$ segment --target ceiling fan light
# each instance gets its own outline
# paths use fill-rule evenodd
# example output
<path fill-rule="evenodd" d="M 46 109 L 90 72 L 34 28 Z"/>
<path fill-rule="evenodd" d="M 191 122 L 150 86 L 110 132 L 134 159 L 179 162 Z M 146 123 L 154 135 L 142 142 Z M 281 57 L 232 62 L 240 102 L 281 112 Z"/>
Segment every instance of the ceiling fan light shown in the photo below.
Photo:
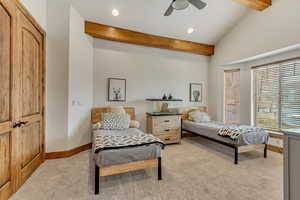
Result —
<path fill-rule="evenodd" d="M 173 8 L 177 10 L 182 10 L 188 7 L 189 5 L 188 1 L 186 0 L 176 0 L 172 5 Z"/>

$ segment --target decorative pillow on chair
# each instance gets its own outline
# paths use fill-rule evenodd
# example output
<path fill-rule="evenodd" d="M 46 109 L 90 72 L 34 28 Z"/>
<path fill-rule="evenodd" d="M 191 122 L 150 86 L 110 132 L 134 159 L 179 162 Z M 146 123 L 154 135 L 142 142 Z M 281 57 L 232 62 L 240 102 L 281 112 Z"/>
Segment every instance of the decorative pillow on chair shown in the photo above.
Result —
<path fill-rule="evenodd" d="M 106 130 L 119 130 L 128 129 L 130 125 L 130 117 L 128 114 L 114 113 L 104 113 L 102 117 L 103 121 L 102 124 L 102 128 Z"/>
<path fill-rule="evenodd" d="M 209 122 L 211 121 L 210 118 L 206 112 L 194 111 L 192 112 L 190 112 L 189 115 L 189 119 L 196 122 Z"/>

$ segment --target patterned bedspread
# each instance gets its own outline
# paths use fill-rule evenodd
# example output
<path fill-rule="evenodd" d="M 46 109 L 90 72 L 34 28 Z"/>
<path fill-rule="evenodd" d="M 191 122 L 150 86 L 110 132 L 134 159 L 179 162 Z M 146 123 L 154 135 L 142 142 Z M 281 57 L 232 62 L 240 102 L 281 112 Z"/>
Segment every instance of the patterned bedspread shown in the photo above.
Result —
<path fill-rule="evenodd" d="M 126 129 L 128 130 L 120 131 L 116 130 L 114 135 L 114 131 L 112 131 L 100 130 L 102 134 L 98 134 L 94 136 L 94 152 L 97 153 L 100 151 L 104 150 L 113 149 L 117 149 L 129 147 L 134 147 L 152 144 L 157 143 L 155 144 L 160 144 L 164 149 L 164 143 L 158 138 L 150 134 L 147 134 L 137 130 L 138 129 Z"/>
<path fill-rule="evenodd" d="M 240 126 L 236 126 L 233 125 L 229 126 L 223 127 L 218 130 L 218 135 L 226 137 L 228 137 L 233 140 L 235 140 L 241 136 L 242 135 L 251 134 L 259 134 L 263 135 L 267 134 L 265 130 L 263 129 L 252 126 L 246 126 L 244 125 Z"/>

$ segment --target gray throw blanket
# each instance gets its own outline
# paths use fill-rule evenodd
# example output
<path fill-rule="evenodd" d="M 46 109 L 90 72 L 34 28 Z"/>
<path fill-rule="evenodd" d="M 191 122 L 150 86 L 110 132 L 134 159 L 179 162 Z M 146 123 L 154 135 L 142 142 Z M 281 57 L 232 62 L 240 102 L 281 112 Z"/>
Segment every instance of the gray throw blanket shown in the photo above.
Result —
<path fill-rule="evenodd" d="M 94 152 L 97 153 L 102 150 L 115 149 L 140 146 L 156 143 L 162 145 L 162 148 L 164 148 L 164 143 L 158 138 L 150 134 L 148 134 L 138 131 L 137 131 L 130 134 L 115 134 L 117 135 L 111 134 L 99 134 L 95 135 L 94 142 Z"/>

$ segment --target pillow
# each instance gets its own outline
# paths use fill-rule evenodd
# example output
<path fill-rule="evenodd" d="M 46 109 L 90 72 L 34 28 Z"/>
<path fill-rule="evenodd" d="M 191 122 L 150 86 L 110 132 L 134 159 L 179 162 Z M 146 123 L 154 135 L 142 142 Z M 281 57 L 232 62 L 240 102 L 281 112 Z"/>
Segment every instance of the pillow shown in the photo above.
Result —
<path fill-rule="evenodd" d="M 189 120 L 196 122 L 210 122 L 210 118 L 206 112 L 194 111 L 192 112 L 190 112 L 189 115 Z"/>
<path fill-rule="evenodd" d="M 98 122 L 92 125 L 93 130 L 97 130 L 102 128 L 102 126 L 101 122 Z"/>
<path fill-rule="evenodd" d="M 130 123 L 130 128 L 139 128 L 140 126 L 140 125 L 139 121 L 133 120 L 131 120 Z"/>
<path fill-rule="evenodd" d="M 119 130 L 128 129 L 130 125 L 130 117 L 128 114 L 114 113 L 104 113 L 103 116 L 102 128 L 106 130 Z"/>
<path fill-rule="evenodd" d="M 192 109 L 187 112 L 188 119 L 189 121 L 193 121 L 193 119 L 190 115 L 190 113 L 198 111 L 196 112 L 198 112 L 200 111 L 196 109 Z"/>

